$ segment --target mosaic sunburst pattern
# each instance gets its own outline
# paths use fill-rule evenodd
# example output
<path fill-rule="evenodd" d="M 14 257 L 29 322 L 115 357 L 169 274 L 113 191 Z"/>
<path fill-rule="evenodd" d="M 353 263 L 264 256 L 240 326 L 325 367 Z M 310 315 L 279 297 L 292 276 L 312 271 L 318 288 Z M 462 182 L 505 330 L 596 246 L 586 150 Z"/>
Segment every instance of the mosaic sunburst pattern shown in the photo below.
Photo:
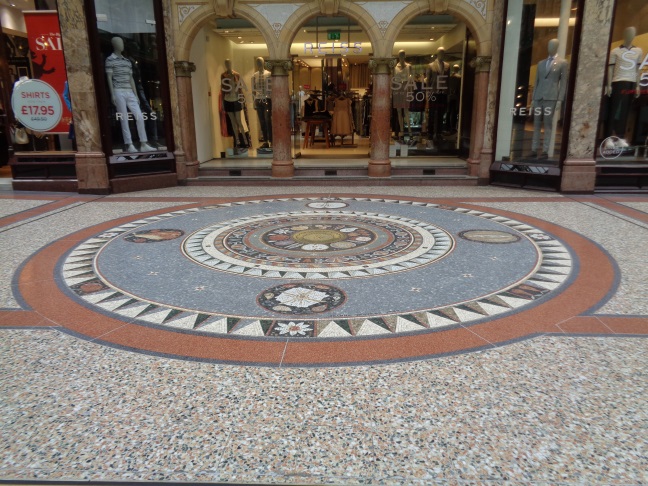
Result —
<path fill-rule="evenodd" d="M 339 198 L 347 207 L 336 209 L 304 208 L 304 204 L 321 203 L 320 198 L 283 198 L 232 203 L 174 211 L 121 225 L 78 244 L 60 263 L 59 284 L 90 307 L 131 322 L 186 332 L 272 339 L 299 338 L 353 339 L 367 336 L 432 331 L 481 322 L 525 309 L 558 293 L 572 275 L 574 263 L 570 251 L 556 237 L 532 226 L 503 216 L 465 208 L 410 201 L 369 198 Z M 188 237 L 157 241 L 155 245 L 133 245 L 128 236 L 170 229 L 182 232 Z M 332 246 L 344 242 L 358 243 L 350 248 Z M 304 248 L 304 245 L 329 245 L 327 249 Z M 458 237 L 473 230 L 471 240 Z"/>

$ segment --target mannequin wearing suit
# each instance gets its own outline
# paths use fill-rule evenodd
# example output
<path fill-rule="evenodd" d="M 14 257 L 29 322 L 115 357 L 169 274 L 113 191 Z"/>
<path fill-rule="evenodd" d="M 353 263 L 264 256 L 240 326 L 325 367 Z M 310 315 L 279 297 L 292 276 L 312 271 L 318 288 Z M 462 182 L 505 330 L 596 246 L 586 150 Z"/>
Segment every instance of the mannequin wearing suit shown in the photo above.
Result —
<path fill-rule="evenodd" d="M 537 66 L 535 83 L 532 102 L 532 112 L 534 116 L 534 132 L 532 142 L 531 158 L 547 158 L 550 150 L 550 144 L 553 126 L 553 116 L 559 112 L 566 93 L 568 64 L 564 59 L 559 58 L 557 54 L 559 43 L 557 39 L 551 39 L 548 44 L 548 51 L 549 57 L 540 61 Z M 544 136 L 542 152 L 538 157 L 543 120 L 544 122 Z"/>
<path fill-rule="evenodd" d="M 620 137 L 616 143 L 618 147 L 624 148 L 629 146 L 625 139 L 628 118 L 633 98 L 640 96 L 640 90 L 636 88 L 641 75 L 639 68 L 643 59 L 643 52 L 641 48 L 631 45 L 637 33 L 635 27 L 627 27 L 624 32 L 624 44 L 611 51 L 609 60 L 607 82 L 607 95 L 611 97 L 609 113 L 606 131 L 608 136 L 614 135 Z"/>

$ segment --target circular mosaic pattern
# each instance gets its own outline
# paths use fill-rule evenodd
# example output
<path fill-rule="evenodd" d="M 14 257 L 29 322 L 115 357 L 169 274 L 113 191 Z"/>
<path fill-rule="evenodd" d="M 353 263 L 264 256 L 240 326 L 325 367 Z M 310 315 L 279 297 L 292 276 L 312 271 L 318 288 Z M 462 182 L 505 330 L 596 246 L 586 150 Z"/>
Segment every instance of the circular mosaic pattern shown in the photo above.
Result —
<path fill-rule="evenodd" d="M 546 231 L 514 219 L 477 210 L 400 200 L 344 199 L 349 210 L 323 209 L 303 211 L 303 199 L 251 201 L 173 211 L 143 218 L 98 233 L 72 248 L 60 264 L 60 281 L 67 293 L 87 306 L 135 325 L 207 336 L 229 336 L 240 338 L 360 339 L 370 336 L 421 333 L 459 328 L 495 319 L 547 300 L 572 278 L 572 255 L 562 242 Z M 167 235 L 155 245 L 132 245 L 144 235 Z M 507 245 L 489 243 L 508 239 Z"/>
<path fill-rule="evenodd" d="M 291 283 L 270 288 L 261 293 L 257 298 L 258 304 L 265 309 L 284 314 L 302 315 L 323 313 L 338 307 L 343 304 L 346 299 L 343 292 L 337 288 L 329 285 L 317 284 Z"/>
<path fill-rule="evenodd" d="M 431 224 L 412 219 L 383 214 L 373 214 L 356 211 L 301 211 L 289 213 L 264 215 L 232 220 L 199 230 L 187 237 L 183 245 L 184 254 L 195 262 L 219 271 L 269 278 L 330 279 L 368 277 L 409 270 L 437 261 L 451 252 L 454 245 L 453 238 L 445 231 Z"/>
<path fill-rule="evenodd" d="M 510 233 L 501 231 L 485 230 L 470 230 L 459 233 L 460 237 L 467 240 L 483 243 L 501 244 L 506 243 L 511 243 L 519 241 L 521 236 Z"/>

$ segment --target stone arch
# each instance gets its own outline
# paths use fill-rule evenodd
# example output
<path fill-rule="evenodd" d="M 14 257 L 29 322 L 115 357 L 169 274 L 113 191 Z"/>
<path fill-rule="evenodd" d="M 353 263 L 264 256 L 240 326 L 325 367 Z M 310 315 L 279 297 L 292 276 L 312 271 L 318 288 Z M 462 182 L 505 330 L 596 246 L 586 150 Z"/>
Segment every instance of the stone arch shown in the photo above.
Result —
<path fill-rule="evenodd" d="M 310 19 L 318 15 L 322 15 L 319 1 L 310 1 L 304 4 L 291 15 L 289 19 L 283 27 L 277 43 L 279 47 L 278 58 L 290 58 L 290 47 L 300 28 Z M 336 14 L 346 16 L 357 22 L 363 29 L 369 38 L 374 54 L 381 40 L 383 40 L 378 27 L 375 23 L 370 22 L 371 17 L 365 9 L 358 5 L 348 0 L 341 0 Z"/>
<path fill-rule="evenodd" d="M 446 13 L 455 16 L 465 23 L 475 38 L 477 52 L 477 56 L 490 56 L 492 48 L 491 41 L 491 34 L 492 20 L 488 20 L 492 15 L 491 11 L 487 11 L 487 17 L 485 20 L 478 11 L 470 4 L 464 0 L 451 0 L 447 2 L 447 8 L 442 12 L 438 11 L 433 13 Z M 430 0 L 415 0 L 395 16 L 386 31 L 385 35 L 385 39 L 392 39 L 389 44 L 387 52 L 381 53 L 381 57 L 391 57 L 394 43 L 394 39 L 398 36 L 402 29 L 410 20 L 418 15 L 430 13 L 432 10 Z"/>
<path fill-rule="evenodd" d="M 194 39 L 204 25 L 217 17 L 212 4 L 205 4 L 190 14 L 183 22 L 177 32 L 175 47 L 175 56 L 176 60 L 189 60 L 190 51 Z M 251 7 L 245 4 L 237 4 L 233 11 L 235 16 L 245 19 L 254 25 L 260 32 L 267 46 L 270 58 L 276 57 L 277 44 L 277 40 L 274 32 L 268 21 L 258 12 Z"/>

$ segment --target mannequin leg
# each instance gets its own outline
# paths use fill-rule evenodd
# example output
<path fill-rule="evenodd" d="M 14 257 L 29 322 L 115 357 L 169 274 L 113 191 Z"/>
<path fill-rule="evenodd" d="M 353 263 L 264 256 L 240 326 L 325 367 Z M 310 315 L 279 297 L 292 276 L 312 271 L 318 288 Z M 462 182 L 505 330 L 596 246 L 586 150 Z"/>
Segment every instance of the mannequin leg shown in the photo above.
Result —
<path fill-rule="evenodd" d="M 404 109 L 398 107 L 397 111 L 399 126 L 399 132 L 397 133 L 397 137 L 400 141 L 401 137 L 401 133 L 404 135 L 405 130 L 404 125 L 404 117 L 403 112 L 404 114 Z"/>
<path fill-rule="evenodd" d="M 272 127 L 272 104 L 269 98 L 264 104 L 264 114 L 265 122 L 267 129 L 267 140 L 271 145 L 273 140 Z"/>
<path fill-rule="evenodd" d="M 245 142 L 245 135 L 242 124 L 241 117 L 241 111 L 236 111 L 232 112 L 227 112 L 233 127 L 234 135 L 235 140 L 240 137 L 241 142 Z M 248 144 L 242 143 L 243 148 Z"/>
<path fill-rule="evenodd" d="M 127 96 L 126 101 L 129 109 L 133 114 L 135 118 L 140 143 L 147 143 L 148 140 L 146 132 L 145 127 L 143 116 L 141 109 L 135 94 L 131 91 Z"/>
<path fill-rule="evenodd" d="M 407 131 L 411 140 L 411 136 L 412 138 L 411 125 L 410 114 L 409 109 L 405 108 L 404 110 L 403 108 L 404 115 L 403 113 L 404 122 L 407 125 Z M 403 132 L 405 132 L 405 124 L 403 126 Z"/>
<path fill-rule="evenodd" d="M 116 114 L 117 118 L 120 122 L 123 139 L 123 143 L 126 145 L 132 145 L 132 139 L 129 127 L 128 118 L 127 101 L 126 99 L 127 95 L 125 91 L 119 90 L 115 90 L 115 95 L 114 93 L 116 108 Z"/>
<path fill-rule="evenodd" d="M 537 156 L 538 149 L 539 149 L 541 133 L 542 121 L 543 116 L 541 112 L 537 114 L 534 112 L 533 118 L 534 128 L 531 148 L 532 156 Z M 542 109 L 542 103 L 538 101 L 538 104 L 534 103 L 534 109 Z"/>
<path fill-rule="evenodd" d="M 550 144 L 552 137 L 553 125 L 553 121 L 555 113 L 556 103 L 555 101 L 546 101 L 542 103 L 542 107 L 544 115 L 544 135 L 542 157 L 547 156 L 550 150 Z"/>

